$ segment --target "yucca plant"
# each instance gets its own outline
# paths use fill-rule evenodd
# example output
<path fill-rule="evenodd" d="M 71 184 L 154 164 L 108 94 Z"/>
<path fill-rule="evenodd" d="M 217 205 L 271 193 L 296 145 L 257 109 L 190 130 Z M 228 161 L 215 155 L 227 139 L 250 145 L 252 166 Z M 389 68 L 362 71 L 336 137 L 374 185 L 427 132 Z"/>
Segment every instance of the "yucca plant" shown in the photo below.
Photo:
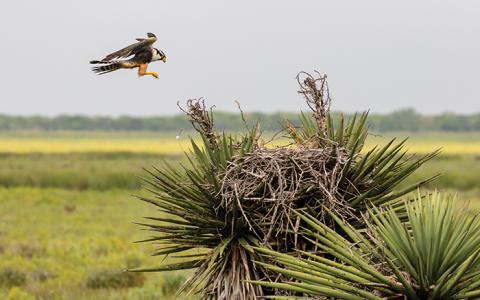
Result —
<path fill-rule="evenodd" d="M 176 167 L 165 164 L 164 168 L 151 170 L 145 181 L 153 197 L 139 198 L 156 206 L 163 215 L 147 218 L 152 222 L 140 224 L 156 234 L 145 241 L 158 244 L 159 248 L 155 255 L 169 256 L 175 261 L 158 267 L 138 269 L 132 271 L 163 271 L 196 268 L 193 275 L 181 289 L 199 292 L 203 299 L 255 299 L 260 296 L 275 295 L 279 290 L 253 284 L 252 281 L 277 278 L 278 274 L 254 262 L 264 259 L 254 248 L 259 245 L 281 253 L 289 252 L 295 249 L 312 250 L 300 230 L 304 220 L 294 213 L 298 210 L 306 212 L 338 231 L 337 226 L 328 212 L 354 223 L 358 229 L 365 226 L 360 215 L 368 209 L 368 204 L 393 205 L 399 197 L 435 178 L 429 178 L 398 191 L 395 187 L 436 153 L 423 156 L 407 156 L 403 150 L 404 142 L 396 144 L 392 141 L 385 146 L 363 153 L 362 148 L 368 134 L 366 113 L 346 120 L 341 116 L 335 126 L 328 110 L 330 100 L 325 76 L 318 74 L 318 78 L 310 75 L 303 81 L 299 81 L 302 94 L 312 109 L 312 114 L 301 116 L 302 126 L 297 129 L 287 122 L 287 130 L 293 144 L 287 146 L 269 147 L 262 142 L 259 126 L 255 126 L 243 134 L 236 135 L 215 131 L 212 112 L 207 111 L 202 101 L 189 101 L 185 111 L 202 138 L 200 144 L 192 140 L 192 150 L 186 154 L 188 164 Z"/>
<path fill-rule="evenodd" d="M 480 295 L 480 215 L 465 208 L 460 210 L 453 197 L 435 192 L 422 198 L 419 194 L 414 200 L 403 203 L 407 219 L 402 223 L 396 208 L 383 209 L 372 205 L 365 215 L 368 231 L 359 230 L 330 213 L 345 234 L 340 234 L 308 214 L 298 214 L 306 224 L 305 231 L 306 237 L 318 251 L 314 252 L 299 251 L 294 255 L 276 252 L 266 248 L 253 248 L 277 263 L 257 262 L 261 266 L 283 275 L 288 276 L 289 280 L 281 282 L 255 281 L 258 285 L 292 291 L 311 297 L 332 297 L 339 299 L 478 299 Z"/>

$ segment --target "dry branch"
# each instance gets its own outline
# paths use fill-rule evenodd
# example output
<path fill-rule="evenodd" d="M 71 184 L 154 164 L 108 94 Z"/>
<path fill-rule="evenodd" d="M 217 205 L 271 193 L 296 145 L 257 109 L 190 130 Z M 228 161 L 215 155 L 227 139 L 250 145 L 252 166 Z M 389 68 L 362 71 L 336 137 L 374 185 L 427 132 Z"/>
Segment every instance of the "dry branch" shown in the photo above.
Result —
<path fill-rule="evenodd" d="M 207 111 L 203 97 L 198 99 L 191 99 L 187 100 L 186 109 L 182 108 L 177 102 L 178 107 L 188 116 L 189 120 L 196 131 L 207 138 L 210 143 L 210 146 L 214 149 L 218 147 L 214 130 L 214 122 L 212 110 L 214 108 L 212 107 Z"/>
<path fill-rule="evenodd" d="M 331 99 L 327 79 L 327 75 L 323 75 L 317 71 L 314 71 L 314 75 L 302 71 L 297 75 L 297 79 L 300 90 L 297 92 L 303 96 L 307 104 L 312 111 L 317 124 L 323 136 L 326 136 L 326 121 L 327 115 L 330 109 Z"/>

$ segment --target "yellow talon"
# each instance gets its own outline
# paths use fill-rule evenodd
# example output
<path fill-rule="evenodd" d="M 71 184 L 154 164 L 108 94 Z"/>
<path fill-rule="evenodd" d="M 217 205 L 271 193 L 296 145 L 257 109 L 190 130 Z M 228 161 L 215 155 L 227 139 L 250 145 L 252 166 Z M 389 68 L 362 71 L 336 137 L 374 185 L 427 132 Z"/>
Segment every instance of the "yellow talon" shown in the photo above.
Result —
<path fill-rule="evenodd" d="M 156 78 L 157 80 L 159 78 L 158 73 L 154 72 L 147 72 L 143 75 L 150 75 Z"/>

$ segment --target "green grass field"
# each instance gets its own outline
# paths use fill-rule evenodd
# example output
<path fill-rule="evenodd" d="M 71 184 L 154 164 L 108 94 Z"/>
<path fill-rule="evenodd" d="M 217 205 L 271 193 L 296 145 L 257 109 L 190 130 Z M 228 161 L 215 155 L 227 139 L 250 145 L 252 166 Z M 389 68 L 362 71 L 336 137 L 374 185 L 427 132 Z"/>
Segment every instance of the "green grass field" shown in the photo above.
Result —
<path fill-rule="evenodd" d="M 188 276 L 188 272 L 156 274 L 134 274 L 122 272 L 127 267 L 160 265 L 161 258 L 149 256 L 154 251 L 150 245 L 132 242 L 148 237 L 148 232 L 143 231 L 131 221 L 141 221 L 142 217 L 155 215 L 150 206 L 135 199 L 132 195 L 143 194 L 139 177 L 145 173 L 141 169 L 160 165 L 163 159 L 177 164 L 181 159 L 181 150 L 153 152 L 151 148 L 141 150 L 159 139 L 171 139 L 164 147 L 169 147 L 177 141 L 169 135 L 122 133 L 54 133 L 43 136 L 39 133 L 23 133 L 16 135 L 0 133 L 0 299 L 170 299 L 181 282 Z M 448 151 L 421 168 L 409 181 L 427 177 L 440 172 L 446 173 L 427 188 L 439 189 L 458 194 L 461 199 L 470 200 L 474 207 L 480 208 L 480 151 L 474 150 L 480 139 L 480 133 L 458 134 L 413 135 L 409 145 L 413 150 L 431 146 L 431 151 L 445 144 L 452 146 Z M 44 151 L 9 151 L 16 148 L 5 143 L 22 140 L 23 146 L 34 145 Z M 58 145 L 68 148 L 76 140 L 81 140 L 84 145 L 91 145 L 83 150 L 77 143 L 75 151 L 58 151 Z M 371 137 L 371 143 L 384 143 L 387 137 Z M 128 145 L 132 151 L 117 151 L 117 145 Z M 104 140 L 103 146 L 94 146 Z M 114 145 L 111 149 L 104 145 Z"/>
<path fill-rule="evenodd" d="M 126 273 L 121 270 L 128 268 L 161 263 L 156 259 L 149 257 L 153 250 L 148 244 L 135 244 L 134 241 L 146 238 L 149 234 L 141 230 L 131 221 L 138 220 L 143 216 L 152 215 L 151 207 L 134 199 L 126 190 L 94 191 L 77 191 L 48 188 L 18 187 L 14 188 L 0 188 L 0 282 L 4 283 L 0 293 L 0 299 L 7 299 L 7 295 L 15 280 L 15 276 L 19 278 L 21 288 L 38 299 L 165 299 L 173 293 L 167 289 L 164 294 L 162 287 L 174 280 L 184 280 L 185 274 L 154 274 Z M 11 271 L 9 277 L 5 270 Z"/>

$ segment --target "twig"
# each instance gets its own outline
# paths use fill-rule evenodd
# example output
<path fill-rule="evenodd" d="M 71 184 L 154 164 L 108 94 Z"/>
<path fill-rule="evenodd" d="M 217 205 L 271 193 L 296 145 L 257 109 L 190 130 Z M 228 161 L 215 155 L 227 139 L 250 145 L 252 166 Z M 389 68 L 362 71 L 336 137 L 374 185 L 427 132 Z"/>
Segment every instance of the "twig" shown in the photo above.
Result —
<path fill-rule="evenodd" d="M 307 104 L 312 111 L 317 124 L 324 137 L 327 135 L 326 117 L 330 109 L 331 99 L 327 79 L 327 75 L 323 75 L 317 71 L 314 71 L 314 76 L 306 72 L 302 71 L 297 76 L 297 81 L 299 85 L 299 89 L 298 93 L 302 95 L 307 103 Z"/>
<path fill-rule="evenodd" d="M 209 142 L 212 149 L 218 149 L 218 146 L 214 129 L 214 125 L 213 112 L 212 110 L 214 106 L 210 107 L 210 112 L 206 109 L 203 97 L 196 99 L 191 99 L 187 100 L 187 108 L 185 109 L 179 105 L 177 101 L 177 106 L 188 116 L 191 123 L 195 130 L 202 135 L 206 137 Z"/>

